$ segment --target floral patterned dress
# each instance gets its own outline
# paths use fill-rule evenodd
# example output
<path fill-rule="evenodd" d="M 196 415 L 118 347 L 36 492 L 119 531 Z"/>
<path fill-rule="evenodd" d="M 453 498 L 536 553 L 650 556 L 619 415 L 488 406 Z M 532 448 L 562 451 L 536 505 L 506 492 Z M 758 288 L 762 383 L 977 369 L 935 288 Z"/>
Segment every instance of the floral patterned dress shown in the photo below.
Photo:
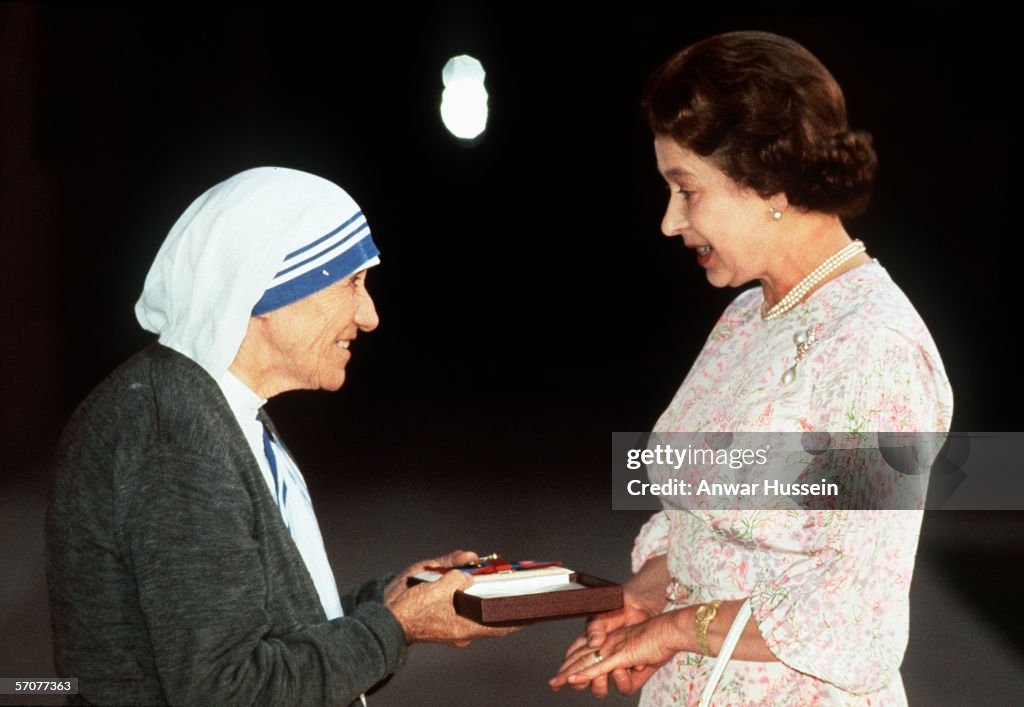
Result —
<path fill-rule="evenodd" d="M 899 672 L 908 637 L 908 595 L 922 515 L 920 511 L 665 511 L 653 515 L 637 538 L 632 558 L 634 572 L 655 555 L 666 554 L 675 597 L 665 610 L 714 600 L 750 599 L 754 619 L 777 662 L 730 661 L 716 691 L 714 705 L 887 705 L 907 703 Z M 671 404 L 657 423 L 656 431 L 893 431 L 947 431 L 952 414 L 952 393 L 934 342 L 916 311 L 877 260 L 835 277 L 783 318 L 762 322 L 760 287 L 745 291 L 725 310 Z M 641 705 L 696 704 L 715 660 L 691 653 L 679 653 L 644 686 Z M 814 346 L 798 361 L 793 333 L 810 329 L 816 333 Z M 780 384 L 784 372 L 796 363 L 796 379 L 787 385 Z"/>

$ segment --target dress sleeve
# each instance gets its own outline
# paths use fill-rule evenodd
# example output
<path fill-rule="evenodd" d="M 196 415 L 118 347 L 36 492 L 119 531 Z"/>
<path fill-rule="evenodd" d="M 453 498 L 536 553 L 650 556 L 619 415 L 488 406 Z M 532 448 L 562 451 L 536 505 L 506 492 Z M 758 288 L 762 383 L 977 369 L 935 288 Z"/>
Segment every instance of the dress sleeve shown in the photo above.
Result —
<path fill-rule="evenodd" d="M 869 693 L 889 685 L 902 661 L 908 638 L 909 614 L 908 595 L 921 517 L 920 511 L 804 511 L 815 515 L 804 530 L 818 535 L 819 548 L 786 562 L 781 571 L 757 583 L 750 595 L 752 614 L 769 649 L 786 665 L 854 693 Z"/>
<path fill-rule="evenodd" d="M 921 511 L 886 511 L 804 511 L 801 552 L 785 556 L 778 571 L 758 582 L 750 596 L 754 618 L 770 650 L 785 664 L 856 694 L 879 690 L 892 680 L 902 661 L 908 638 L 910 584 L 922 516 Z M 808 420 L 815 429 L 832 431 L 946 431 L 953 401 L 941 362 L 924 347 L 891 329 L 884 328 L 845 337 L 822 355 L 811 367 L 814 384 Z"/>
<path fill-rule="evenodd" d="M 284 625 L 264 608 L 269 586 L 261 545 L 252 535 L 253 507 L 245 488 L 207 458 L 169 453 L 153 456 L 140 472 L 124 511 L 123 532 L 126 556 L 136 579 L 139 607 L 145 620 L 160 682 L 168 704 L 348 704 L 400 666 L 406 654 L 405 633 L 393 615 L 366 590 L 347 615 L 330 621 Z"/>
<path fill-rule="evenodd" d="M 658 511 L 645 523 L 635 541 L 631 557 L 632 570 L 635 575 L 650 558 L 668 553 L 668 539 L 670 528 L 669 519 L 665 511 Z"/>

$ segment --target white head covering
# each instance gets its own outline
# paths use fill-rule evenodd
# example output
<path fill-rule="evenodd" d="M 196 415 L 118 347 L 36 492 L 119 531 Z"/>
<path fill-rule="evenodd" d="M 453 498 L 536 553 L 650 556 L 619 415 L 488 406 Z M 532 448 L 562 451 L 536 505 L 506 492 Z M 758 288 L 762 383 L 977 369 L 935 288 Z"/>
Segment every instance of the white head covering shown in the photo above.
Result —
<path fill-rule="evenodd" d="M 309 295 L 349 275 L 380 262 L 365 219 L 357 203 L 339 186 L 314 175 L 286 168 L 264 167 L 242 172 L 217 185 L 195 200 L 172 227 L 149 271 L 135 313 L 142 327 L 159 335 L 159 342 L 193 359 L 219 381 L 236 356 L 252 315 L 269 312 Z"/>

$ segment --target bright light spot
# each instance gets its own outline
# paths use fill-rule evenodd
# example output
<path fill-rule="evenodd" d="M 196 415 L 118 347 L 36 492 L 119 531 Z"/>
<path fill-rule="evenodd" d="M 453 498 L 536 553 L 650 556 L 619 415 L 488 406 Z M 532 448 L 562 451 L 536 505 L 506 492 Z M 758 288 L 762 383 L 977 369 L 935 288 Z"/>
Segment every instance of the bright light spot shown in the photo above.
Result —
<path fill-rule="evenodd" d="M 484 85 L 485 72 L 479 60 L 467 55 L 460 55 L 449 60 L 442 71 L 442 80 L 445 87 L 442 96 L 440 112 L 444 124 L 453 135 L 462 139 L 471 140 L 479 136 L 485 130 L 488 113 L 487 103 L 488 95 Z"/>

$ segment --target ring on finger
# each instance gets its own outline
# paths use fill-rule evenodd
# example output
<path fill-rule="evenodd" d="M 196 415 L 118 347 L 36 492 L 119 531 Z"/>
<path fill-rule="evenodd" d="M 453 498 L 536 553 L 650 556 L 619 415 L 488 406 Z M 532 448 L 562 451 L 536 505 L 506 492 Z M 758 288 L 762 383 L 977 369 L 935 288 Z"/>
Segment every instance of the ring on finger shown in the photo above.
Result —
<path fill-rule="evenodd" d="M 592 653 L 593 659 L 592 665 L 593 663 L 595 665 L 601 662 L 604 658 L 600 653 L 600 649 L 597 649 Z"/>

